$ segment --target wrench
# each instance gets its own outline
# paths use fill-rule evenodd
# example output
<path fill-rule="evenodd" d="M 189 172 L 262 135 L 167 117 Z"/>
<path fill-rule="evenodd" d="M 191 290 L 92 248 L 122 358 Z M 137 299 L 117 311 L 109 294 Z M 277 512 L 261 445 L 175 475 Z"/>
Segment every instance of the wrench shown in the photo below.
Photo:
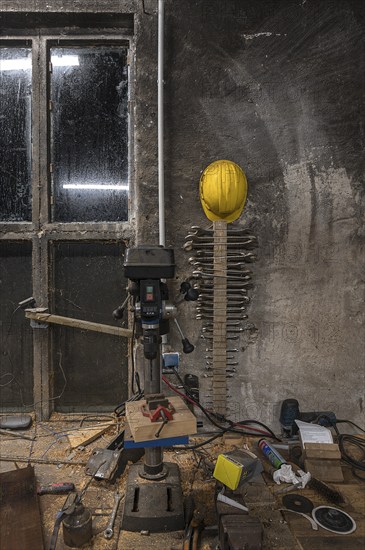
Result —
<path fill-rule="evenodd" d="M 249 229 L 247 229 L 240 227 L 231 227 L 227 228 L 227 234 L 230 235 L 237 235 L 241 234 L 247 236 L 251 238 L 257 239 L 257 237 L 251 234 Z M 212 235 L 214 234 L 214 230 L 213 228 L 209 229 L 202 228 L 198 226 L 192 226 L 189 232 L 190 234 L 190 232 L 194 235 Z"/>
<path fill-rule="evenodd" d="M 110 518 L 108 525 L 104 532 L 104 536 L 106 539 L 110 539 L 113 537 L 114 531 L 114 525 L 119 505 L 120 502 L 124 495 L 117 492 L 114 497 L 114 505 Z"/>

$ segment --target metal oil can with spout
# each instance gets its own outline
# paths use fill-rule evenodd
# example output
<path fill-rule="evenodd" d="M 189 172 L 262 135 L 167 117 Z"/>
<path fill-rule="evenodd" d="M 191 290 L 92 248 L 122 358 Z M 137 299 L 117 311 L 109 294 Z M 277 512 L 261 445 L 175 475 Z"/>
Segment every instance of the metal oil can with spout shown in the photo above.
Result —
<path fill-rule="evenodd" d="M 80 547 L 92 539 L 92 517 L 90 511 L 79 501 L 75 506 L 74 511 L 70 514 L 66 515 L 63 520 L 63 533 L 64 543 L 68 546 L 74 548 Z"/>

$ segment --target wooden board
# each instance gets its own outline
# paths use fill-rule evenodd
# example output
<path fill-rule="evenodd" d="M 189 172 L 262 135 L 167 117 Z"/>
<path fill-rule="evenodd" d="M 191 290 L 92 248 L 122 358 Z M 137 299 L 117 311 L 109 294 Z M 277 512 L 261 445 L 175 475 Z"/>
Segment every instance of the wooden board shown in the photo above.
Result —
<path fill-rule="evenodd" d="M 338 444 L 309 443 L 306 443 L 304 449 L 305 455 L 307 459 L 341 459 L 341 453 Z"/>
<path fill-rule="evenodd" d="M 161 438 L 167 438 L 197 433 L 196 418 L 180 397 L 169 397 L 169 400 L 175 409 L 174 417 L 172 421 L 168 422 L 164 427 L 161 433 Z M 141 407 L 146 404 L 146 399 L 135 402 L 126 403 L 126 419 L 133 437 L 136 442 L 142 441 L 155 440 L 155 434 L 161 425 L 161 421 L 152 423 L 148 417 L 142 415 Z"/>
<path fill-rule="evenodd" d="M 68 431 L 68 440 L 69 438 L 71 448 L 74 449 L 80 446 L 85 446 L 92 442 L 105 433 L 113 424 L 112 422 L 107 425 L 103 425 L 102 427 L 85 427 L 81 430 L 77 429 L 73 431 Z"/>
<path fill-rule="evenodd" d="M 218 413 L 226 415 L 226 399 L 227 389 L 226 368 L 227 358 L 226 360 L 227 338 L 226 330 L 227 318 L 227 223 L 223 221 L 213 221 L 214 235 L 214 278 L 213 313 L 214 317 L 213 322 L 213 409 Z"/>
<path fill-rule="evenodd" d="M 78 319 L 55 315 L 50 313 L 44 313 L 30 310 L 26 310 L 25 313 L 26 318 L 43 323 L 50 323 L 77 328 L 83 330 L 87 330 L 119 336 L 131 338 L 132 336 L 132 330 L 110 325 L 101 324 Z"/>
<path fill-rule="evenodd" d="M 1 496 L 0 517 L 0 548 L 3 550 L 41 550 L 44 548 L 39 507 L 34 470 L 32 466 L 3 473 L 0 474 L 0 492 Z"/>
<path fill-rule="evenodd" d="M 305 465 L 305 470 L 311 473 L 312 476 L 317 478 L 322 481 L 327 482 L 343 482 L 344 480 L 341 464 L 339 460 L 317 459 L 305 459 L 304 463 Z"/>

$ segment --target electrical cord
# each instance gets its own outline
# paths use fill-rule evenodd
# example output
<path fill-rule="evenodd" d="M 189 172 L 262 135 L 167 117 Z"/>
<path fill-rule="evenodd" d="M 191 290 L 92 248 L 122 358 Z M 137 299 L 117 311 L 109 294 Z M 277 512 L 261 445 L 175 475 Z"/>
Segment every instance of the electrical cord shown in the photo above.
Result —
<path fill-rule="evenodd" d="M 339 431 L 337 424 L 342 423 L 346 423 L 354 426 L 365 434 L 365 430 L 350 420 L 343 419 L 334 421 L 327 415 L 322 415 L 318 418 L 326 418 L 330 425 L 335 430 L 341 455 L 343 461 L 351 466 L 354 476 L 363 481 L 365 481 L 365 477 L 363 477 L 356 472 L 356 469 L 365 473 L 365 439 L 364 439 L 352 434 L 344 434 Z M 362 453 L 362 458 L 359 460 L 354 458 L 352 454 L 350 454 L 347 448 L 347 445 L 351 445 L 357 447 Z"/>
<path fill-rule="evenodd" d="M 212 421 L 211 416 L 212 416 L 221 421 L 230 424 L 231 428 L 238 427 L 242 427 L 246 429 L 250 429 L 254 430 L 259 434 L 274 438 L 274 439 L 279 440 L 276 436 L 271 429 L 261 422 L 256 420 L 247 420 L 241 421 L 236 423 L 226 418 L 224 415 L 216 413 L 213 411 L 207 411 L 199 402 L 194 396 L 190 389 L 183 381 L 175 367 L 173 371 L 175 375 L 184 389 L 187 395 L 185 397 L 181 392 L 180 394 L 182 397 L 187 398 L 189 397 L 190 402 L 196 406 L 198 406 L 211 422 L 217 427 L 222 427 Z M 255 424 L 259 425 L 265 429 L 265 432 L 257 428 L 252 428 L 247 424 Z M 171 386 L 170 387 L 174 391 L 178 392 L 179 391 L 175 388 Z"/>
<path fill-rule="evenodd" d="M 196 400 L 195 400 L 187 387 L 186 387 L 178 373 L 177 374 L 174 368 L 174 372 L 182 385 L 190 395 L 185 395 L 176 388 L 167 380 L 165 376 L 162 376 L 162 379 L 167 386 L 180 396 L 199 408 L 211 423 L 220 430 L 220 433 L 207 440 L 208 441 L 193 446 L 183 447 L 186 449 L 195 449 L 207 444 L 227 432 L 232 432 L 244 435 L 249 435 L 255 437 L 262 437 L 262 435 L 275 438 L 277 440 L 279 440 L 271 430 L 259 421 L 252 420 L 248 420 L 247 424 L 255 423 L 263 426 L 266 431 L 262 431 L 257 428 L 246 425 L 246 421 L 242 421 L 238 423 L 235 423 L 227 419 L 222 415 L 216 415 L 215 413 L 209 412 Z M 218 416 L 223 419 L 223 421 L 229 424 L 229 426 L 223 426 L 215 421 L 211 416 Z M 256 433 L 245 431 L 245 429 L 254 430 Z M 237 429 L 233 426 L 236 426 L 244 429 Z"/>

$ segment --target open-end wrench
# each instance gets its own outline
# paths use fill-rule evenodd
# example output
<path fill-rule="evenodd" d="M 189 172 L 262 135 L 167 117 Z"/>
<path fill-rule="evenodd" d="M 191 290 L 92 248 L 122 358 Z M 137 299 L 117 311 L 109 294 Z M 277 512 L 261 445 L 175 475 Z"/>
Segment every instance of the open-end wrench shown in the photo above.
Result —
<path fill-rule="evenodd" d="M 196 318 L 198 320 L 208 320 L 212 321 L 214 320 L 214 316 L 212 312 L 199 312 L 201 313 L 197 313 Z M 229 320 L 244 320 L 248 318 L 248 315 L 230 314 L 229 316 Z"/>
<path fill-rule="evenodd" d="M 237 302 L 242 304 L 251 302 L 250 301 L 250 297 L 246 295 L 234 295 L 232 294 L 227 296 L 227 300 L 230 306 L 231 304 L 235 306 Z M 212 295 L 200 294 L 197 300 L 197 303 L 202 303 L 206 302 L 211 303 L 209 302 L 214 302 L 214 295 Z"/>
<path fill-rule="evenodd" d="M 243 295 L 247 295 L 247 291 L 250 290 L 253 285 L 250 286 L 250 283 L 243 282 L 242 285 L 234 286 L 233 287 L 230 285 L 226 287 L 227 297 L 231 295 L 235 295 L 239 293 Z M 199 296 L 201 295 L 210 296 L 214 295 L 216 291 L 210 284 L 205 285 L 205 283 L 198 286 L 195 285 L 194 288 L 199 291 Z"/>
<path fill-rule="evenodd" d="M 213 340 L 213 335 L 204 333 L 200 336 L 202 339 L 211 340 Z M 239 337 L 235 335 L 233 336 L 228 335 L 227 337 L 226 335 L 226 340 L 238 340 L 239 338 Z"/>
<path fill-rule="evenodd" d="M 209 312 L 208 313 L 215 311 L 216 312 L 223 311 L 228 313 L 239 313 L 246 310 L 245 306 L 236 307 L 236 305 L 235 304 L 231 305 L 227 305 L 219 307 L 217 305 L 215 308 L 213 303 L 208 303 L 210 304 L 199 304 L 196 308 L 196 312 L 199 313 Z"/>
<path fill-rule="evenodd" d="M 245 261 L 246 253 L 241 252 L 237 250 L 233 254 L 229 254 L 215 258 L 217 259 L 221 259 L 228 262 L 228 263 L 233 262 L 241 262 Z M 196 261 L 207 262 L 213 263 L 214 257 L 213 252 L 209 253 L 204 253 L 198 251 L 192 256 L 190 256 L 189 261 L 195 258 Z"/>
<path fill-rule="evenodd" d="M 114 525 L 119 505 L 120 502 L 124 495 L 117 492 L 114 497 L 114 504 L 110 518 L 108 525 L 104 532 L 104 536 L 106 539 L 110 539 L 113 537 L 114 531 Z"/>
<path fill-rule="evenodd" d="M 242 274 L 238 271 L 237 271 L 233 274 L 230 273 L 232 272 L 227 272 L 227 274 L 223 276 L 222 276 L 217 273 L 211 273 L 207 271 L 194 270 L 192 273 L 193 278 L 200 279 L 211 279 L 215 277 L 222 277 L 228 280 L 237 281 L 246 281 L 251 280 L 251 276 Z"/>
<path fill-rule="evenodd" d="M 235 321 L 227 320 L 226 323 L 227 328 L 230 327 L 237 327 L 241 325 L 240 321 Z M 210 322 L 204 324 L 203 328 L 210 328 L 214 326 L 214 323 Z"/>
<path fill-rule="evenodd" d="M 232 296 L 234 298 L 238 297 L 242 297 L 242 295 L 246 296 L 247 294 L 247 288 L 236 288 L 238 289 L 232 288 L 226 289 L 226 290 L 229 300 Z M 196 288 L 199 292 L 199 298 L 201 297 L 212 298 L 215 293 L 215 289 L 213 287 L 209 288 L 202 288 L 204 289 Z"/>
<path fill-rule="evenodd" d="M 209 250 L 213 250 L 215 246 L 214 243 L 206 243 L 196 242 L 192 240 L 187 240 L 182 247 L 185 251 L 189 252 L 193 250 L 202 251 Z M 233 250 L 245 248 L 245 242 L 227 242 L 227 250 Z M 241 253 L 248 257 L 253 256 L 256 260 L 256 255 L 252 252 L 248 252 L 244 253 Z"/>
<path fill-rule="evenodd" d="M 246 235 L 256 239 L 256 236 L 255 236 L 251 234 L 249 229 L 241 227 L 237 227 L 233 226 L 230 225 L 227 229 L 227 234 L 230 235 L 236 235 L 241 234 L 246 236 Z M 198 226 L 192 226 L 189 232 L 195 235 L 213 235 L 214 233 L 214 229 L 212 228 L 202 228 Z"/>
<path fill-rule="evenodd" d="M 238 235 L 239 236 L 230 236 L 226 239 L 215 241 L 215 239 L 211 237 L 205 236 L 188 235 L 185 237 L 186 243 L 191 241 L 199 245 L 202 244 L 202 245 L 209 244 L 215 242 L 229 245 L 230 244 L 240 243 L 242 247 L 251 249 L 257 247 L 257 242 L 253 239 Z"/>
<path fill-rule="evenodd" d="M 244 274 L 251 275 L 252 271 L 248 269 L 246 264 L 241 262 L 227 262 L 226 265 L 228 271 L 233 270 L 235 271 L 238 270 Z M 202 262 L 198 260 L 195 260 L 190 264 L 197 267 L 195 268 L 202 271 L 210 271 L 214 272 L 214 264 L 211 262 Z"/>
<path fill-rule="evenodd" d="M 239 328 L 234 327 L 236 328 L 227 328 L 226 332 L 228 333 L 226 334 L 237 334 L 240 332 L 244 332 L 245 330 L 245 329 L 241 327 Z M 214 332 L 214 329 L 210 327 L 208 328 L 203 326 L 202 331 L 205 335 L 208 332 Z"/>

